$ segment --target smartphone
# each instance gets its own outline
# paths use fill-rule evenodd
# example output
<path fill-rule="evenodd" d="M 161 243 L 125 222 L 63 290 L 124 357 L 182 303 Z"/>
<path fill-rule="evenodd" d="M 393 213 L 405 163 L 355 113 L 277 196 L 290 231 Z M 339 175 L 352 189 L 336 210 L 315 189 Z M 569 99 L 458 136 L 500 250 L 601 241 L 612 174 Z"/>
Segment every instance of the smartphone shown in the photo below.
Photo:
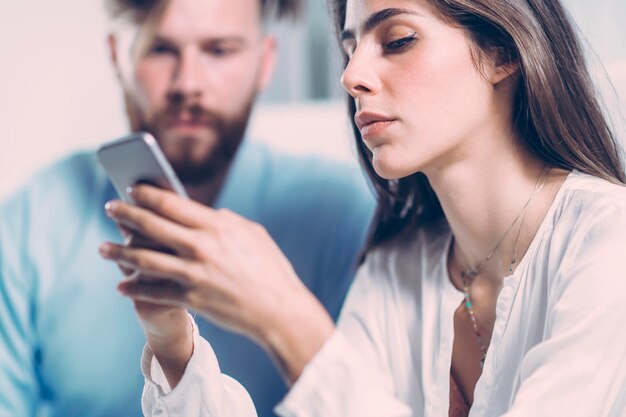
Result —
<path fill-rule="evenodd" d="M 138 132 L 103 144 L 97 151 L 98 160 L 108 175 L 122 201 L 131 204 L 135 204 L 129 192 L 132 187 L 140 183 L 146 183 L 175 192 L 184 197 L 188 198 L 186 191 L 152 135 L 144 132 Z"/>
<path fill-rule="evenodd" d="M 188 198 L 186 191 L 152 135 L 144 132 L 138 132 L 103 144 L 97 151 L 98 160 L 108 175 L 121 200 L 129 204 L 135 204 L 129 192 L 132 187 L 140 183 L 146 183 L 175 192 L 183 197 Z M 124 235 L 123 246 L 141 247 L 167 253 L 175 253 L 170 249 L 162 246 L 136 233 L 131 233 L 127 231 Z M 126 280 L 137 279 L 143 281 L 138 271 L 134 271 L 122 268 Z M 154 284 L 154 279 L 146 281 Z"/>

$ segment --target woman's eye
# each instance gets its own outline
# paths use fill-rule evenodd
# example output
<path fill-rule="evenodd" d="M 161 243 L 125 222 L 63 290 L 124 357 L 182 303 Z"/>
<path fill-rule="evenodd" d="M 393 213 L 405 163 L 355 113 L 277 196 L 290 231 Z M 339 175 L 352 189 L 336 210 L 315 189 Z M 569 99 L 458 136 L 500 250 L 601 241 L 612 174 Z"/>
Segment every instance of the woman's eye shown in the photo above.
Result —
<path fill-rule="evenodd" d="M 416 39 L 415 33 L 411 35 L 389 42 L 385 45 L 385 50 L 389 52 L 401 52 L 413 43 Z"/>

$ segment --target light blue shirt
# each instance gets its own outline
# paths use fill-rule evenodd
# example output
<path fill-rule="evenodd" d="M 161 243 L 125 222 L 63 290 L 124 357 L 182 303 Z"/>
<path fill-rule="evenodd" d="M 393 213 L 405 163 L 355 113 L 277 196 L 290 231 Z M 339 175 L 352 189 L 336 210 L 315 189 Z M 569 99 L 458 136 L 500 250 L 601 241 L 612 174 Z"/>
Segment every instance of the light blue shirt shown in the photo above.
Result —
<path fill-rule="evenodd" d="M 122 240 L 115 226 L 106 216 L 103 209 L 105 202 L 117 197 L 92 152 L 76 154 L 39 173 L 20 190 L 0 205 L 0 416 L 104 417 L 141 415 L 140 402 L 143 380 L 139 362 L 145 340 L 130 301 L 119 295 L 115 288 L 122 276 L 115 265 L 99 258 L 98 249 L 101 242 Z M 374 205 L 373 198 L 360 174 L 353 168 L 313 158 L 296 158 L 277 154 L 262 145 L 244 142 L 234 162 L 216 206 L 228 208 L 265 226 L 292 263 L 299 276 L 336 318 L 353 276 L 355 261 L 366 234 Z M 261 417 L 272 415 L 272 408 L 285 395 L 286 387 L 271 361 L 261 349 L 245 338 L 225 332 L 200 319 L 200 332 L 213 345 L 223 371 L 240 381 L 250 392 Z"/>

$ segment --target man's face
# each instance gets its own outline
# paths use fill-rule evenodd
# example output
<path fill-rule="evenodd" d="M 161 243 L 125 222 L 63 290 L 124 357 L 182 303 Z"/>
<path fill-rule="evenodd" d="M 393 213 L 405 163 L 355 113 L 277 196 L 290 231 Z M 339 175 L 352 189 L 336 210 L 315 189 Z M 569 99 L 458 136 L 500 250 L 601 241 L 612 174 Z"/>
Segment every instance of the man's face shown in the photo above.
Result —
<path fill-rule="evenodd" d="M 114 42 L 118 70 L 124 91 L 127 109 L 132 129 L 152 132 L 183 182 L 191 185 L 207 181 L 227 168 L 243 136 L 255 96 L 266 83 L 271 72 L 274 54 L 273 40 L 264 36 L 260 19 L 260 2 L 256 0 L 171 0 L 153 26 L 145 25 L 138 31 L 149 30 L 147 34 L 135 36 L 134 46 L 124 48 L 123 42 Z M 126 66 L 120 55 L 130 52 L 131 56 Z"/>

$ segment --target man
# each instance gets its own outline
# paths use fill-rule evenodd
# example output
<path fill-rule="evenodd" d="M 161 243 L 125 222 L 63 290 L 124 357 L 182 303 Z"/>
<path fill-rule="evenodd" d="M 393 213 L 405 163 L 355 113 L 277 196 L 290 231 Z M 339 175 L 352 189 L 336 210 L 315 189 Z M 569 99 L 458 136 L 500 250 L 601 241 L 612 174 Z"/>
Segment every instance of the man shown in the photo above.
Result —
<path fill-rule="evenodd" d="M 275 54 L 274 40 L 263 32 L 264 22 L 274 5 L 282 15 L 295 7 L 292 1 L 226 0 L 190 0 L 150 1 L 113 0 L 109 3 L 118 28 L 110 37 L 111 56 L 123 89 L 131 128 L 153 133 L 193 199 L 209 206 L 227 208 L 265 226 L 307 286 L 318 296 L 334 318 L 338 313 L 353 272 L 354 260 L 366 231 L 373 204 L 358 175 L 348 168 L 312 159 L 294 159 L 275 154 L 263 146 L 241 141 L 256 94 L 269 82 Z M 122 273 L 98 256 L 98 246 L 104 241 L 121 241 L 121 235 L 102 207 L 117 196 L 91 153 L 79 153 L 44 170 L 0 206 L 0 416 L 139 416 L 143 379 L 138 364 L 145 339 L 130 303 L 114 291 Z M 212 342 L 224 372 L 237 378 L 249 389 L 261 416 L 269 416 L 286 389 L 268 357 L 251 342 L 202 321 L 199 331 Z"/>

